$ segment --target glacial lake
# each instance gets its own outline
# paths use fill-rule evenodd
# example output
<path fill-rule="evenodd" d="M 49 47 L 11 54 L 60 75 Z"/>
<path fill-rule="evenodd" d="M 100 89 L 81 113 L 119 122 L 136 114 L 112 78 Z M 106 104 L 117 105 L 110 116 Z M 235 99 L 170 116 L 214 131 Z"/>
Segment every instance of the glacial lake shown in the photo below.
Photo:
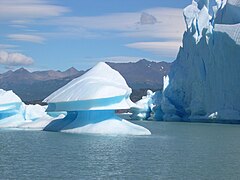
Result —
<path fill-rule="evenodd" d="M 240 125 L 233 125 L 190 123 L 132 121 L 136 123 L 148 128 L 152 132 L 152 136 L 112 136 L 90 135 L 82 135 L 36 131 L 0 130 L 0 179 L 62 179 L 191 179 L 189 180 L 198 179 L 240 179 Z"/>

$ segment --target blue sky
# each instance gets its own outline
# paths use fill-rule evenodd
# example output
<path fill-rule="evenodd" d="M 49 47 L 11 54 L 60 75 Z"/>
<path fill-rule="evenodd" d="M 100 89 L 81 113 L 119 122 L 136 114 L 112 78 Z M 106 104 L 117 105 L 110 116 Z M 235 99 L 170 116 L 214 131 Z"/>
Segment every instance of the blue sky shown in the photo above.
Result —
<path fill-rule="evenodd" d="M 96 62 L 101 61 L 123 62 L 136 61 L 142 58 L 158 61 L 173 61 L 178 51 L 185 26 L 182 14 L 182 9 L 192 2 L 189 0 L 104 0 L 40 0 L 0 0 L 0 72 L 21 67 L 25 67 L 31 70 L 36 70 L 55 69 L 64 70 L 72 66 L 78 69 L 85 69 L 93 66 Z"/>

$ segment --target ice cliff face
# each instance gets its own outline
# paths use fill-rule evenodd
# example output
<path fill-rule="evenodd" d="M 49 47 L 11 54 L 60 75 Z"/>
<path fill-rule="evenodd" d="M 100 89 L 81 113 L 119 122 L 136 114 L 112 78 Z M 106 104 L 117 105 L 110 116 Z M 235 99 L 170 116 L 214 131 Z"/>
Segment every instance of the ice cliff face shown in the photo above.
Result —
<path fill-rule="evenodd" d="M 240 120 L 240 92 L 239 88 L 240 73 L 239 75 L 240 67 L 240 0 L 216 0 L 217 6 L 213 7 L 215 15 L 210 16 L 208 8 L 210 2 L 206 1 L 200 0 L 197 2 L 195 1 L 189 6 L 184 9 L 184 13 L 187 29 L 183 36 L 183 45 L 180 49 L 176 60 L 169 75 L 169 84 L 165 88 L 161 102 L 158 110 L 163 112 L 162 120 L 190 120 L 207 119 L 230 120 Z"/>
<path fill-rule="evenodd" d="M 240 1 L 238 0 L 216 0 L 217 6 L 215 7 L 214 8 L 216 18 L 215 19 L 215 23 L 218 24 L 238 24 L 240 21 Z"/>

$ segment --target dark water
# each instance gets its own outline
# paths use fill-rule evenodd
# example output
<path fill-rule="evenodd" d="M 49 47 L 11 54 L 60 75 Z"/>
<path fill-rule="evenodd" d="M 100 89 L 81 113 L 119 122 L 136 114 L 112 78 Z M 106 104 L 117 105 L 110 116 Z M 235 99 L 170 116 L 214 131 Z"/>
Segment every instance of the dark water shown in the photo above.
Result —
<path fill-rule="evenodd" d="M 134 122 L 142 125 L 150 129 L 154 135 L 150 136 L 108 136 L 86 135 L 79 135 L 45 132 L 0 130 L 0 179 L 101 179 L 204 179 L 240 179 L 240 125 L 234 125 L 206 124 L 182 123 L 145 122 Z"/>

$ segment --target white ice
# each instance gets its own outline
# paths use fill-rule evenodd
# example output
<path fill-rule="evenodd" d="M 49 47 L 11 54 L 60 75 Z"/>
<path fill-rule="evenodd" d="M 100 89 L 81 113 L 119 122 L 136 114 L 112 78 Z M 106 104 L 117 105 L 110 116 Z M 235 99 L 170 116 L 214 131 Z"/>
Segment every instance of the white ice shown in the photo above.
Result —
<path fill-rule="evenodd" d="M 118 117 L 115 113 L 115 110 L 122 109 L 128 109 L 134 105 L 130 99 L 130 95 L 132 91 L 128 86 L 125 80 L 120 73 L 113 69 L 105 63 L 101 62 L 80 77 L 75 79 L 46 98 L 44 102 L 48 102 L 47 112 L 56 111 L 67 111 L 66 117 L 57 119 L 49 123 L 44 129 L 46 131 L 62 132 L 81 133 L 121 134 L 142 135 L 147 135 L 151 134 L 150 131 L 143 127 L 131 123 Z"/>
<path fill-rule="evenodd" d="M 127 97 L 131 94 L 132 90 L 128 86 L 125 80 L 120 73 L 113 69 L 104 62 L 100 62 L 95 66 L 83 75 L 73 80 L 63 87 L 56 91 L 43 101 L 49 103 L 66 102 L 79 101 L 88 100 L 108 98 L 123 96 Z"/>
<path fill-rule="evenodd" d="M 44 129 L 44 130 L 49 131 L 54 131 L 72 133 L 77 133 L 104 134 L 108 134 L 135 135 L 150 135 L 151 133 L 150 131 L 145 128 L 127 121 L 118 117 L 113 110 L 102 110 L 96 111 L 98 110 L 94 111 L 87 111 L 69 112 L 67 116 L 64 118 L 55 120 L 48 124 Z"/>
<path fill-rule="evenodd" d="M 147 95 L 142 97 L 143 98 L 135 103 L 136 105 L 132 107 L 131 106 L 130 112 L 132 113 L 131 118 L 131 119 L 136 120 L 147 120 L 151 115 L 152 107 L 153 109 L 152 96 L 155 94 L 150 90 L 148 90 L 147 93 Z"/>
<path fill-rule="evenodd" d="M 51 117 L 47 115 L 46 111 L 45 113 L 46 107 L 45 107 L 38 105 L 25 105 L 17 95 L 12 91 L 7 91 L 0 89 L 0 128 L 17 128 L 23 125 L 23 124 L 30 123 L 37 120 L 41 118 L 46 118 L 50 119 Z"/>

